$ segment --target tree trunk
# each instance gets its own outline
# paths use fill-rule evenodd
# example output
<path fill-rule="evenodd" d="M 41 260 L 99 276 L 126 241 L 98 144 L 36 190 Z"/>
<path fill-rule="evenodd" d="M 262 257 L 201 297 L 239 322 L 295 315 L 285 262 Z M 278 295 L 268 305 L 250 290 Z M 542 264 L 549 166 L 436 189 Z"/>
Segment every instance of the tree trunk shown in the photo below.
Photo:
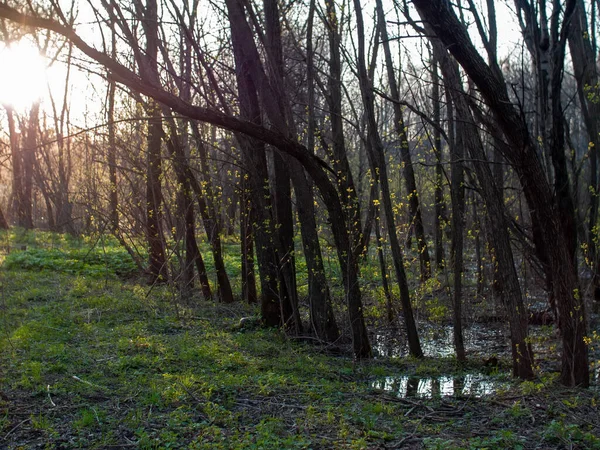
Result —
<path fill-rule="evenodd" d="M 438 62 L 433 57 L 432 92 L 433 120 L 435 125 L 434 130 L 434 151 L 436 159 L 435 170 L 434 205 L 434 210 L 435 214 L 434 221 L 434 241 L 436 266 L 440 271 L 444 266 L 443 227 L 445 220 L 445 208 L 443 188 L 444 184 L 444 173 L 442 163 L 442 158 L 443 152 L 441 134 L 442 125 L 441 120 L 441 108 L 440 87 L 441 81 L 438 74 Z"/>
<path fill-rule="evenodd" d="M 400 151 L 403 164 L 403 172 L 409 204 L 409 209 L 411 220 L 410 224 L 413 224 L 419 254 L 421 281 L 427 280 L 431 275 L 431 266 L 424 228 L 420 203 L 417 188 L 415 176 L 404 119 L 402 110 L 399 102 L 400 98 L 399 91 L 395 75 L 384 13 L 382 4 L 382 0 L 377 0 L 378 19 L 384 51 L 391 98 L 395 101 L 392 103 L 394 114 L 394 127 L 399 140 Z"/>
<path fill-rule="evenodd" d="M 463 335 L 462 314 L 462 282 L 464 267 L 463 257 L 464 241 L 465 202 L 464 185 L 464 170 L 463 166 L 465 139 L 464 125 L 463 123 L 464 117 L 454 117 L 454 106 L 450 99 L 453 86 L 446 85 L 448 126 L 451 130 L 448 135 L 455 137 L 449 143 L 451 166 L 451 174 L 450 187 L 452 210 L 452 217 L 451 221 L 452 235 L 450 251 L 450 263 L 453 275 L 453 320 L 454 332 L 453 337 L 456 356 L 459 361 L 464 361 L 466 358 Z"/>
<path fill-rule="evenodd" d="M 24 211 L 23 202 L 24 204 L 23 193 L 23 166 L 21 144 L 19 137 L 12 108 L 5 106 L 9 129 L 10 146 L 12 165 L 12 185 L 11 204 L 10 209 L 12 210 L 13 220 L 18 226 L 22 226 Z"/>
<path fill-rule="evenodd" d="M 148 246 L 150 282 L 166 282 L 168 278 L 168 272 L 166 262 L 164 236 L 162 230 L 162 219 L 163 215 L 162 206 L 161 178 L 162 168 L 161 145 L 162 127 L 160 109 L 154 100 L 150 100 L 148 110 L 150 118 L 148 122 L 147 153 L 146 192 L 146 230 Z"/>
<path fill-rule="evenodd" d="M 333 159 L 332 164 L 335 170 L 339 187 L 340 197 L 344 206 L 348 211 L 348 225 L 351 235 L 352 244 L 358 254 L 362 254 L 361 241 L 361 219 L 359 202 L 346 151 L 343 123 L 342 104 L 342 82 L 340 49 L 341 43 L 341 37 L 339 33 L 339 23 L 334 0 L 325 0 L 326 8 L 325 25 L 327 29 L 329 44 L 329 62 L 328 93 L 327 100 L 329 108 L 331 126 Z"/>
<path fill-rule="evenodd" d="M 504 81 L 499 75 L 500 70 L 493 70 L 485 63 L 472 43 L 464 25 L 460 22 L 450 4 L 442 0 L 412 0 L 424 21 L 429 23 L 435 33 L 457 60 L 479 89 L 510 145 L 505 155 L 520 178 L 533 222 L 539 224 L 536 228 L 536 245 L 543 245 L 547 258 L 549 274 L 552 278 L 552 293 L 557 305 L 561 321 L 562 355 L 561 383 L 571 386 L 589 386 L 588 350 L 584 339 L 586 332 L 586 319 L 582 296 L 579 289 L 577 274 L 571 252 L 571 241 L 561 221 L 560 209 L 535 150 L 535 145 L 519 112 L 509 99 Z"/>
<path fill-rule="evenodd" d="M 184 150 L 184 145 L 179 137 L 174 119 L 168 115 L 167 122 L 170 130 L 167 142 L 167 148 L 171 157 L 179 188 L 178 197 L 181 202 L 179 212 L 183 217 L 183 237 L 185 244 L 185 257 L 183 261 L 184 267 L 181 268 L 181 282 L 184 295 L 193 287 L 193 269 L 195 264 L 198 275 L 201 291 L 205 300 L 212 300 L 213 296 L 203 258 L 197 244 L 196 235 L 196 226 L 193 202 L 192 191 L 198 196 L 200 207 L 204 206 L 201 189 L 189 166 L 187 157 Z"/>
<path fill-rule="evenodd" d="M 115 234 L 118 233 L 119 227 L 118 196 L 117 183 L 117 164 L 116 155 L 117 151 L 116 144 L 116 128 L 114 111 L 116 88 L 116 83 L 113 79 L 109 78 L 108 93 L 107 122 L 108 120 L 108 136 L 107 159 L 109 174 L 109 218 L 111 231 Z M 116 59 L 116 34 L 114 29 L 112 29 L 111 38 L 112 45 L 111 50 L 112 57 Z"/>
<path fill-rule="evenodd" d="M 9 225 L 7 221 L 3 211 L 1 207 L 0 209 L 0 229 L 6 230 L 9 229 Z"/>
<path fill-rule="evenodd" d="M 302 238 L 308 274 L 310 317 L 310 324 L 318 337 L 328 342 L 335 342 L 339 337 L 339 331 L 333 311 L 330 294 L 325 272 L 319 239 L 317 232 L 314 192 L 303 170 L 296 175 L 304 177 L 305 181 L 299 180 L 294 186 L 301 227 Z M 314 88 L 315 76 L 313 42 L 313 30 L 315 7 L 315 0 L 311 0 L 307 25 L 307 35 L 306 39 L 307 69 L 308 112 L 307 147 L 310 152 L 314 154 L 316 125 L 315 116 L 315 95 Z"/>
<path fill-rule="evenodd" d="M 251 187 L 251 200 L 253 204 L 252 210 L 255 214 L 253 228 L 255 238 L 261 288 L 261 315 L 263 322 L 266 326 L 281 326 L 282 322 L 278 283 L 278 261 L 275 252 L 275 244 L 274 225 L 271 213 L 271 197 L 268 182 L 268 174 L 264 144 L 255 140 L 239 137 L 242 151 L 242 162 L 249 174 L 249 183 Z M 247 68 L 248 62 L 243 50 L 243 37 L 239 33 L 247 27 L 243 10 L 236 0 L 228 0 L 227 5 L 232 36 L 233 49 L 236 65 L 236 74 L 241 116 L 256 124 L 261 124 L 262 120 L 257 89 Z"/>
<path fill-rule="evenodd" d="M 359 0 L 354 0 L 354 6 L 357 19 L 358 45 L 358 62 L 359 80 L 367 124 L 367 151 L 372 167 L 372 172 L 376 182 L 380 183 L 383 207 L 396 276 L 400 291 L 400 296 L 406 328 L 410 354 L 415 357 L 422 357 L 423 353 L 421 348 L 417 329 L 413 314 L 408 284 L 404 267 L 404 260 L 400 244 L 397 236 L 386 164 L 383 147 L 378 130 L 374 112 L 374 101 L 372 87 L 367 72 L 365 60 L 364 27 L 362 16 L 362 8 Z"/>
<path fill-rule="evenodd" d="M 254 260 L 253 237 L 252 226 L 253 220 L 251 196 L 251 190 L 249 186 L 248 179 L 250 175 L 244 170 L 241 175 L 240 188 L 240 217 L 241 263 L 242 291 L 242 300 L 250 304 L 258 302 L 258 295 L 256 289 L 256 282 L 254 268 Z"/>
<path fill-rule="evenodd" d="M 600 186 L 598 182 L 598 153 L 600 149 L 600 103 L 597 99 L 599 89 L 599 79 L 596 67 L 595 52 L 592 46 L 587 24 L 584 0 L 577 0 L 577 6 L 572 18 L 572 23 L 569 35 L 569 45 L 573 67 L 577 84 L 577 90 L 584 123 L 587 131 L 589 141 L 588 148 L 588 155 L 590 163 L 589 200 L 588 198 L 589 210 L 587 233 L 588 253 L 591 265 L 594 271 L 594 296 L 596 301 L 600 301 L 600 259 L 598 255 L 597 245 L 598 233 L 596 228 L 598 219 L 598 204 L 600 192 Z"/>
<path fill-rule="evenodd" d="M 217 278 L 217 284 L 219 296 L 219 300 L 224 303 L 232 303 L 234 300 L 231 284 L 227 273 L 222 253 L 221 233 L 222 229 L 220 222 L 219 224 L 217 209 L 215 206 L 215 195 L 207 160 L 207 148 L 203 141 L 197 124 L 192 124 L 192 129 L 199 156 L 203 177 L 202 187 L 190 169 L 188 171 L 188 177 L 197 199 L 204 227 L 211 247 Z"/>

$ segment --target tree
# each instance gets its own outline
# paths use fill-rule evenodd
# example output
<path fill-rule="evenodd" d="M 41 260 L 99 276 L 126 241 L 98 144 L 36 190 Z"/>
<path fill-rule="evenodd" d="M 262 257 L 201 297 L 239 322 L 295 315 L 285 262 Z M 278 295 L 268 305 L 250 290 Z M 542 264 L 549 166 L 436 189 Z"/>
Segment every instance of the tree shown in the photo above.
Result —
<path fill-rule="evenodd" d="M 386 164 L 385 163 L 383 145 L 379 134 L 374 111 L 374 97 L 373 88 L 367 73 L 365 58 L 365 46 L 364 25 L 362 15 L 362 8 L 359 0 L 354 0 L 354 5 L 357 21 L 358 45 L 358 56 L 357 60 L 360 86 L 367 124 L 367 153 L 370 159 L 371 169 L 375 182 L 380 184 L 384 214 L 396 276 L 400 291 L 400 296 L 411 356 L 417 357 L 423 356 L 416 325 L 413 314 L 410 298 L 408 283 L 404 266 L 403 257 L 397 234 L 394 216 Z"/>
<path fill-rule="evenodd" d="M 504 155 L 513 166 L 520 179 L 533 221 L 539 225 L 534 231 L 537 235 L 536 246 L 543 246 L 547 255 L 548 271 L 553 280 L 552 291 L 560 317 L 563 346 L 561 380 L 566 385 L 589 386 L 589 370 L 587 348 L 584 338 L 586 331 L 586 318 L 578 283 L 578 278 L 572 255 L 572 241 L 568 230 L 563 225 L 559 201 L 548 182 L 539 159 L 536 154 L 535 145 L 520 112 L 510 100 L 501 70 L 495 61 L 487 65 L 475 48 L 466 29 L 456 15 L 451 5 L 441 0 L 414 0 L 414 4 L 422 18 L 430 25 L 432 30 L 456 59 L 478 88 L 510 145 Z M 566 24 L 574 6 L 573 1 L 567 1 Z"/>
<path fill-rule="evenodd" d="M 390 40 L 388 36 L 382 1 L 378 0 L 377 7 L 378 25 L 380 29 L 385 58 L 388 80 L 394 113 L 394 128 L 398 138 L 403 167 L 403 172 L 409 205 L 410 221 L 414 229 L 419 257 L 420 265 L 421 281 L 427 280 L 431 275 L 431 266 L 428 248 L 424 228 L 422 214 L 415 176 L 409 145 L 404 117 L 400 103 L 400 96 L 390 48 Z"/>

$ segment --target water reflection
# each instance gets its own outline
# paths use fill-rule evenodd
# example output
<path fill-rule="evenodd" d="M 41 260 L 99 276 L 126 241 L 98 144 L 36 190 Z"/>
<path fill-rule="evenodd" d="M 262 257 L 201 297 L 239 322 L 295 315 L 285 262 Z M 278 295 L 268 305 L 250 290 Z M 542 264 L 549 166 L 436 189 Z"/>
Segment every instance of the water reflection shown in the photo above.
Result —
<path fill-rule="evenodd" d="M 376 380 L 371 383 L 372 388 L 386 391 L 394 394 L 401 398 L 426 398 L 449 397 L 454 396 L 458 397 L 463 396 L 480 398 L 494 394 L 501 388 L 507 385 L 505 383 L 488 379 L 480 374 L 469 374 L 459 377 L 444 376 L 428 378 L 411 377 L 407 376 L 393 377 L 386 377 L 382 379 Z"/>
<path fill-rule="evenodd" d="M 464 341 L 468 352 L 472 355 L 508 354 L 510 348 L 505 334 L 505 330 L 497 326 L 485 326 L 473 325 L 464 331 Z M 454 355 L 453 336 L 453 329 L 451 325 L 440 327 L 421 327 L 420 334 L 421 346 L 425 356 L 432 357 L 448 357 Z M 373 339 L 373 348 L 377 355 L 388 357 L 403 357 L 408 355 L 408 344 L 402 331 L 376 334 Z"/>

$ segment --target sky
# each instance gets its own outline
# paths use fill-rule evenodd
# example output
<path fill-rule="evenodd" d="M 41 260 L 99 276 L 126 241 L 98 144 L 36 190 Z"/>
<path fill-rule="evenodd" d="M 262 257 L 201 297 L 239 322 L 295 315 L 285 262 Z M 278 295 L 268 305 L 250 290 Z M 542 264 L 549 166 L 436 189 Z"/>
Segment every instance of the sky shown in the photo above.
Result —
<path fill-rule="evenodd" d="M 12 50 L 0 42 L 0 67 L 8 67 L 11 69 L 0 71 L 0 103 L 10 104 L 18 111 L 25 111 L 37 99 L 41 99 L 43 108 L 50 109 L 49 91 L 53 92 L 58 109 L 61 105 L 67 73 L 63 55 L 56 60 L 40 58 L 34 44 L 25 41 L 14 44 Z M 98 115 L 103 108 L 106 94 L 105 85 L 98 76 L 74 67 L 69 75 L 68 102 L 70 106 L 72 122 L 80 126 L 85 126 L 91 115 Z M 520 38 L 518 26 L 505 0 L 496 2 L 499 32 L 500 58 L 506 56 Z M 76 28 L 79 35 L 89 42 L 100 48 L 102 47 L 102 38 L 95 23 L 95 17 L 89 3 L 84 1 L 75 1 L 77 15 Z M 416 57 L 420 52 L 416 39 L 402 40 L 409 57 Z M 374 0 L 365 0 L 363 10 L 366 19 L 373 16 Z M 207 0 L 200 0 L 199 15 L 208 15 Z M 207 17 L 208 29 L 222 27 L 214 18 Z M 395 19 L 390 12 L 387 17 L 390 21 Z M 390 25 L 390 35 L 394 34 L 392 25 Z M 372 35 L 367 30 L 367 36 Z M 366 24 L 373 24 L 372 20 Z"/>

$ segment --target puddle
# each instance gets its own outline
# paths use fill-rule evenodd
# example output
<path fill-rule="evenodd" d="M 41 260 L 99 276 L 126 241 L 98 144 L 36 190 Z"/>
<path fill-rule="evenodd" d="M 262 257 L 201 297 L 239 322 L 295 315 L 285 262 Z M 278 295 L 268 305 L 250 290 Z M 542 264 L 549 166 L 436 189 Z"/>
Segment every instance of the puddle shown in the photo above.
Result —
<path fill-rule="evenodd" d="M 507 387 L 507 383 L 498 381 L 493 381 L 481 374 L 466 374 L 468 375 L 457 377 L 445 376 L 425 378 L 404 376 L 396 377 L 387 377 L 371 382 L 370 387 L 381 390 L 394 394 L 400 398 L 428 398 L 451 397 L 469 397 L 480 398 L 493 395 L 499 390 Z"/>
<path fill-rule="evenodd" d="M 509 350 L 509 345 L 503 329 L 495 325 L 486 324 L 485 326 L 473 325 L 464 330 L 464 341 L 467 352 L 471 355 L 507 354 Z M 421 347 L 425 356 L 439 358 L 448 357 L 454 355 L 453 336 L 453 328 L 450 324 L 442 327 L 421 327 L 420 332 Z M 407 342 L 402 331 L 390 332 L 376 334 L 373 339 L 373 348 L 378 356 L 389 357 L 403 357 L 409 354 Z"/>
<path fill-rule="evenodd" d="M 472 323 L 464 331 L 465 349 L 469 358 L 478 358 L 482 361 L 492 356 L 509 359 L 511 354 L 508 325 L 500 323 Z M 429 323 L 421 323 L 418 328 L 421 345 L 425 357 L 443 358 L 455 356 L 452 325 L 437 325 Z M 556 330 L 551 327 L 539 327 L 531 326 L 529 332 L 535 357 L 545 368 L 551 371 L 559 370 L 560 358 L 557 348 L 560 348 L 560 339 Z M 373 351 L 376 357 L 389 358 L 402 358 L 409 355 L 408 345 L 405 331 L 401 329 L 386 329 L 372 336 L 371 340 Z M 401 378 L 377 381 L 384 384 L 376 388 L 388 390 L 385 386 L 395 383 L 398 391 L 407 391 L 406 385 L 410 384 L 408 391 L 420 393 L 429 390 L 446 392 L 451 384 L 448 376 L 408 383 L 408 378 Z M 590 350 L 591 374 L 591 383 L 600 386 L 600 348 Z M 465 392 L 464 395 L 478 395 L 477 391 L 488 396 L 486 384 L 478 377 L 464 380 L 465 389 L 471 389 L 470 385 L 476 385 L 477 392 Z M 431 388 L 426 387 L 431 384 Z"/>

